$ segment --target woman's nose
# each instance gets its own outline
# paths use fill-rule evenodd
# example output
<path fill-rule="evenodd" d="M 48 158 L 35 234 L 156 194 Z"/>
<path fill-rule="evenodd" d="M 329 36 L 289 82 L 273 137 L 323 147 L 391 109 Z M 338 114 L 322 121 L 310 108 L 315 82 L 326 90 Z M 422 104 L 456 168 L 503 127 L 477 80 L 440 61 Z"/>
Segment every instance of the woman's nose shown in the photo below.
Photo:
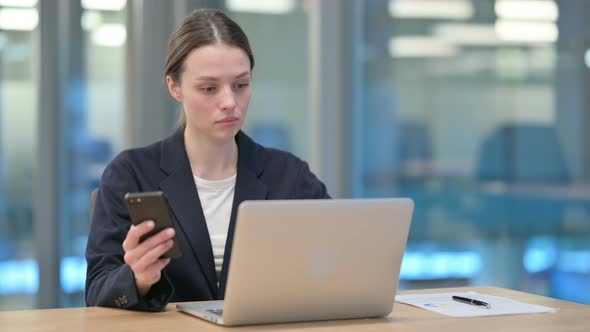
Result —
<path fill-rule="evenodd" d="M 223 92 L 221 98 L 221 108 L 224 110 L 233 110 L 233 109 L 236 105 L 236 101 L 234 91 L 230 88 L 232 87 L 228 87 L 223 90 Z"/>

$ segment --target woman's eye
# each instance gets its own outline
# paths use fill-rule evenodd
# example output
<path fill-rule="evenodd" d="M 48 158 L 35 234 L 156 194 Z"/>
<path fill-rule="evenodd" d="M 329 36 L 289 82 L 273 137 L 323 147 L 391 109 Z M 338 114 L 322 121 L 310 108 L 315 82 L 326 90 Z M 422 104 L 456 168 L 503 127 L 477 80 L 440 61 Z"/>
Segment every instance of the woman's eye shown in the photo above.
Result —
<path fill-rule="evenodd" d="M 204 87 L 200 88 L 200 90 L 206 93 L 211 93 L 215 91 L 215 87 L 210 86 L 208 87 Z"/>
<path fill-rule="evenodd" d="M 238 89 L 243 89 L 249 86 L 249 83 L 240 83 L 236 85 Z"/>

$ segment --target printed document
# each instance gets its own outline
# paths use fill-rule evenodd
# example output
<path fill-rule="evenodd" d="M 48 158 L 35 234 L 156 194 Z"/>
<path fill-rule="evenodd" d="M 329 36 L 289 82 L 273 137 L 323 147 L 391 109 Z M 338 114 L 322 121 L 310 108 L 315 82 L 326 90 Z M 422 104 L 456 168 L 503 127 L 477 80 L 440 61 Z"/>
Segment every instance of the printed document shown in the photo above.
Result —
<path fill-rule="evenodd" d="M 556 312 L 560 309 L 525 303 L 506 298 L 473 292 L 456 292 L 454 293 L 441 293 L 431 294 L 399 295 L 395 297 L 395 301 L 411 305 L 446 315 L 456 317 L 471 317 L 538 313 L 551 313 Z M 458 302 L 452 299 L 452 296 L 459 296 L 474 299 L 488 303 L 490 308 Z"/>

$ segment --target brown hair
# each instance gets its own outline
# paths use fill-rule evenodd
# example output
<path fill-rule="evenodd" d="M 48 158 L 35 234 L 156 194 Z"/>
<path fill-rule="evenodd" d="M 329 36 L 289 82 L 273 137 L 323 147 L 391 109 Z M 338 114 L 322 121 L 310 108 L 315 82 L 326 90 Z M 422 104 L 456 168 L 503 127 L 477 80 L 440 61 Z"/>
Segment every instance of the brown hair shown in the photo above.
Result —
<path fill-rule="evenodd" d="M 167 51 L 165 76 L 170 76 L 175 83 L 180 84 L 180 79 L 181 75 L 184 70 L 184 64 L 187 57 L 192 50 L 204 46 L 221 42 L 225 44 L 241 48 L 248 55 L 250 62 L 250 69 L 254 68 L 254 59 L 247 36 L 238 24 L 221 11 L 210 9 L 198 9 L 193 12 L 182 20 L 170 37 Z M 181 111 L 179 122 L 180 127 L 186 124 L 185 114 Z"/>

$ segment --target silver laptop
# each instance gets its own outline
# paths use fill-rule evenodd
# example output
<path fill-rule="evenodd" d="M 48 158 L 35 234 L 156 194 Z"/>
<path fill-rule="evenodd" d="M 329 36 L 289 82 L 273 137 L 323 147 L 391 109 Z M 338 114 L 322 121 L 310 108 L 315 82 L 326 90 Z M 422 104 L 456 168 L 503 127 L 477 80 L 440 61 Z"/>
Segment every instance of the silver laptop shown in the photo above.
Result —
<path fill-rule="evenodd" d="M 224 301 L 191 302 L 176 305 L 180 310 L 221 325 L 240 325 L 376 317 L 382 317 L 391 313 L 397 288 L 401 263 L 408 236 L 414 204 L 411 199 L 361 199 L 245 201 L 239 207 Z"/>

